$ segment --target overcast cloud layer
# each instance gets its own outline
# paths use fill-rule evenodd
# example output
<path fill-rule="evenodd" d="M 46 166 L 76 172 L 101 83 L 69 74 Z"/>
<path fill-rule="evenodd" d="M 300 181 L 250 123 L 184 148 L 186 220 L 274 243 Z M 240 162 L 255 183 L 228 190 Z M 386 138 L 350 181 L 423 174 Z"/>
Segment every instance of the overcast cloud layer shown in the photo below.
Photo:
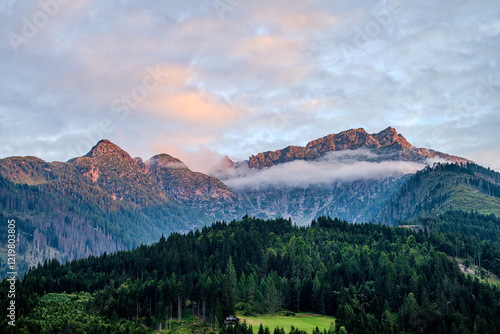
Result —
<path fill-rule="evenodd" d="M 257 169 L 249 168 L 246 164 L 234 169 L 228 169 L 217 175 L 223 182 L 233 189 L 258 189 L 269 186 L 301 187 L 306 188 L 311 185 L 323 186 L 329 186 L 337 182 L 366 179 L 394 177 L 417 172 L 426 166 L 422 163 L 398 161 L 384 161 L 378 162 L 362 161 L 368 158 L 381 158 L 367 150 L 360 149 L 351 151 L 330 152 L 317 160 L 309 161 L 298 160 L 276 165 L 269 168 Z M 435 161 L 427 161 L 427 164 L 432 165 Z"/>
<path fill-rule="evenodd" d="M 193 169 L 203 171 L 222 155 L 239 160 L 262 151 L 281 148 L 291 144 L 304 145 L 310 140 L 351 128 L 363 127 L 372 134 L 392 125 L 413 144 L 469 158 L 483 165 L 500 170 L 500 70 L 500 6 L 497 0 L 418 1 L 414 0 L 388 1 L 241 0 L 127 1 L 58 0 L 24 1 L 0 1 L 0 157 L 15 155 L 35 155 L 47 160 L 65 160 L 86 153 L 99 139 L 108 138 L 135 156 L 146 158 L 158 153 L 168 153 L 183 160 Z"/>

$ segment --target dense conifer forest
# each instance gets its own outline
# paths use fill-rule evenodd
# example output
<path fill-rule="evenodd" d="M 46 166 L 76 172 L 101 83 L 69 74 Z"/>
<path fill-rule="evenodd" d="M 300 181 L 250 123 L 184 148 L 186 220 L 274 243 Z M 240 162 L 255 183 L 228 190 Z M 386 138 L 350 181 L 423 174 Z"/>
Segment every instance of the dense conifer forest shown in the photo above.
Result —
<path fill-rule="evenodd" d="M 454 234 L 446 231 L 445 223 L 435 232 L 415 232 L 407 229 L 369 224 L 352 224 L 336 219 L 321 217 L 313 221 L 310 227 L 298 227 L 284 219 L 266 220 L 244 217 L 241 221 L 221 222 L 183 235 L 174 233 L 150 246 L 141 245 L 137 249 L 71 261 L 63 265 L 53 260 L 30 270 L 18 285 L 16 296 L 18 316 L 16 331 L 26 330 L 32 333 L 61 333 L 73 328 L 89 333 L 151 332 L 155 329 L 166 328 L 171 318 L 182 319 L 187 313 L 196 314 L 214 330 L 225 331 L 222 321 L 229 314 L 272 314 L 282 310 L 293 312 L 307 311 L 336 316 L 336 324 L 331 333 L 500 333 L 500 290 L 498 285 L 481 282 L 478 278 L 463 274 L 452 257 L 456 255 Z M 49 316 L 63 305 L 60 300 L 46 300 L 59 292 L 61 298 L 78 300 L 74 307 L 56 320 Z M 0 287 L 2 318 L 2 328 L 7 328 L 6 311 L 8 282 L 4 280 Z M 468 247 L 483 249 L 486 241 L 497 251 L 496 242 L 470 237 Z M 437 219 L 425 222 L 430 225 L 439 223 Z M 253 331 L 243 326 L 237 332 Z M 449 213 L 458 220 L 461 214 Z M 499 261 L 488 259 L 490 265 Z"/>
<path fill-rule="evenodd" d="M 454 257 L 466 259 L 470 263 L 484 268 L 500 276 L 500 219 L 494 215 L 482 215 L 475 212 L 450 211 L 436 216 L 424 217 L 418 218 L 415 222 L 427 230 L 432 231 L 431 236 L 431 241 L 436 245 L 437 249 Z"/>

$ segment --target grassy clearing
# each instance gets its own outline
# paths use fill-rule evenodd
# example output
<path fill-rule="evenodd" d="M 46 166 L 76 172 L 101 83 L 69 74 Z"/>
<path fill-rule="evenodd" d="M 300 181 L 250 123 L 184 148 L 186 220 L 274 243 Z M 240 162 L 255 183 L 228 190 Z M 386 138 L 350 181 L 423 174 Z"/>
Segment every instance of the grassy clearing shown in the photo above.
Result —
<path fill-rule="evenodd" d="M 400 225 L 397 227 L 401 228 L 405 228 L 415 232 L 422 231 L 424 231 L 424 227 L 421 225 Z"/>
<path fill-rule="evenodd" d="M 202 323 L 200 317 L 193 315 L 189 312 L 185 312 L 181 321 L 173 320 L 171 322 L 171 329 L 172 330 L 168 331 L 163 327 L 161 333 L 177 334 L 194 333 L 210 333 L 210 325 Z M 153 333 L 160 333 L 158 330 Z"/>
<path fill-rule="evenodd" d="M 292 325 L 295 327 L 310 333 L 317 327 L 322 331 L 330 328 L 331 323 L 335 324 L 335 317 L 324 316 L 313 313 L 296 313 L 296 316 L 272 315 L 267 315 L 255 317 L 238 315 L 241 321 L 245 320 L 250 325 L 254 328 L 255 333 L 262 322 L 263 327 L 267 326 L 272 331 L 277 327 L 284 328 L 288 332 Z"/>
<path fill-rule="evenodd" d="M 464 263 L 465 263 L 464 259 L 458 258 L 454 258 L 457 262 L 461 271 L 468 276 L 472 276 L 479 279 L 481 283 L 485 283 L 494 284 L 500 286 L 500 278 L 491 272 L 483 268 L 479 268 L 479 267 L 475 265 L 470 265 L 467 269 Z M 482 276 L 481 274 L 482 271 Z"/>
<path fill-rule="evenodd" d="M 455 210 L 459 209 L 466 212 L 473 210 L 477 210 L 481 214 L 487 215 L 492 214 L 500 216 L 500 198 L 489 196 L 469 186 L 460 185 L 452 192 L 450 197 L 443 206 L 443 210 Z"/>

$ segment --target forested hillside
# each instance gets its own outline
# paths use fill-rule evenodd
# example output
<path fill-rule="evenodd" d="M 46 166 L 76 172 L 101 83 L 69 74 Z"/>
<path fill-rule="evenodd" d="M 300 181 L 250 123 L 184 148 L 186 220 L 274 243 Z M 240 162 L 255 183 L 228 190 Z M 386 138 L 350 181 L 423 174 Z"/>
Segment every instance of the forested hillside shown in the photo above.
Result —
<path fill-rule="evenodd" d="M 306 225 L 319 216 L 335 216 L 355 223 L 368 221 L 394 224 L 398 221 L 416 218 L 423 214 L 455 209 L 477 210 L 481 213 L 500 214 L 499 179 L 498 174 L 469 163 L 461 167 L 437 166 L 411 177 L 414 171 L 424 166 L 427 158 L 438 157 L 464 162 L 469 160 L 429 150 L 413 148 L 395 129 L 389 128 L 376 134 L 369 134 L 361 128 L 318 139 L 305 149 L 321 152 L 307 158 L 293 150 L 269 152 L 255 156 L 248 161 L 234 163 L 227 159 L 219 178 L 190 170 L 182 161 L 167 154 L 158 154 L 145 161 L 138 157 L 133 158 L 121 148 L 107 140 L 100 140 L 86 155 L 71 159 L 67 162 L 47 162 L 35 157 L 11 157 L 0 160 L 0 214 L 5 218 L 18 220 L 21 228 L 17 230 L 22 255 L 18 260 L 18 271 L 23 274 L 28 267 L 52 258 L 63 261 L 135 247 L 142 243 L 150 244 L 158 239 L 162 233 L 185 232 L 219 220 L 231 220 L 247 214 L 264 219 L 289 216 L 300 225 Z M 266 173 L 284 174 L 271 168 L 285 168 L 288 172 L 281 182 L 274 183 Z M 0 277 L 6 276 L 5 258 L 0 256 Z M 308 164 L 295 169 L 296 159 Z M 348 177 L 342 173 L 353 170 L 359 171 Z M 304 182 L 289 182 L 302 175 Z M 0 241 L 0 250 L 5 255 L 4 243 Z M 321 175 L 314 183 L 307 182 Z M 338 156 L 328 154 L 341 152 Z"/>
<path fill-rule="evenodd" d="M 267 221 L 245 217 L 240 221 L 218 222 L 209 227 L 182 235 L 175 233 L 150 246 L 141 246 L 134 250 L 71 261 L 64 266 L 53 260 L 30 270 L 19 286 L 16 299 L 20 316 L 16 329 L 25 328 L 34 333 L 46 330 L 57 333 L 69 328 L 79 328 L 90 333 L 117 332 L 139 328 L 146 333 L 165 325 L 171 317 L 182 318 L 187 308 L 216 329 L 224 317 L 232 313 L 252 314 L 273 313 L 279 310 L 309 311 L 336 316 L 337 331 L 343 326 L 348 333 L 500 333 L 500 291 L 498 286 L 484 284 L 460 271 L 456 263 L 440 247 L 453 241 L 447 234 L 431 237 L 405 229 L 369 224 L 350 224 L 345 221 L 321 217 L 314 221 L 310 227 L 295 227 L 290 220 L 279 219 Z M 56 298 L 76 298 L 77 291 L 86 302 L 77 311 L 66 310 L 71 317 L 50 318 L 47 308 L 57 302 L 45 299 L 40 303 L 40 297 L 47 293 L 74 294 Z M 1 309 L 5 314 L 7 281 L 1 284 Z M 2 314 L 3 328 L 6 320 Z"/>
<path fill-rule="evenodd" d="M 395 193 L 390 198 L 376 220 L 382 223 L 393 224 L 397 222 L 452 210 L 473 211 L 486 215 L 493 214 L 500 216 L 500 173 L 491 170 L 472 163 L 460 164 L 450 164 L 436 164 L 432 167 L 428 166 L 414 175 Z"/>
<path fill-rule="evenodd" d="M 464 258 L 471 264 L 486 268 L 500 277 L 500 218 L 492 214 L 487 216 L 479 214 L 475 212 L 450 211 L 434 216 L 426 217 L 422 217 L 412 222 L 423 228 L 431 233 L 431 239 L 438 249 L 457 258 Z"/>
<path fill-rule="evenodd" d="M 130 249 L 144 243 L 151 243 L 159 239 L 162 233 L 184 232 L 225 217 L 224 210 L 226 200 L 231 199 L 232 193 L 224 184 L 215 178 L 189 170 L 181 161 L 165 154 L 154 156 L 145 163 L 139 158 L 132 159 L 129 154 L 107 140 L 102 140 L 93 147 L 87 155 L 66 161 L 49 163 L 34 157 L 13 157 L 0 160 L 0 213 L 10 219 L 17 217 L 19 221 L 19 247 L 24 250 L 19 260 L 19 270 L 22 274 L 28 267 L 46 259 L 54 258 L 63 261 L 125 249 Z M 6 268 L 3 255 L 0 259 L 0 277 L 5 277 Z M 1 241 L 0 250 L 6 245 Z"/>
<path fill-rule="evenodd" d="M 190 210 L 173 202 L 162 205 L 146 206 L 139 210 L 132 208 L 130 202 L 113 200 L 110 195 L 77 176 L 61 176 L 57 180 L 37 185 L 17 184 L 0 177 L 0 207 L 2 216 L 8 216 L 9 220 L 17 217 L 19 238 L 18 247 L 23 250 L 18 260 L 21 272 L 29 266 L 49 258 L 55 258 L 61 261 L 134 247 L 143 242 L 153 242 L 162 231 L 169 232 L 182 230 L 186 231 L 195 226 L 191 224 L 187 226 L 179 223 L 178 216 L 185 216 L 187 221 L 196 221 L 201 214 L 196 209 Z M 0 259 L 0 276 L 5 277 L 6 266 L 2 264 L 4 260 L 3 255 Z M 0 248 L 6 246 L 2 241 Z M 7 225 L 2 224 L 2 230 Z"/>

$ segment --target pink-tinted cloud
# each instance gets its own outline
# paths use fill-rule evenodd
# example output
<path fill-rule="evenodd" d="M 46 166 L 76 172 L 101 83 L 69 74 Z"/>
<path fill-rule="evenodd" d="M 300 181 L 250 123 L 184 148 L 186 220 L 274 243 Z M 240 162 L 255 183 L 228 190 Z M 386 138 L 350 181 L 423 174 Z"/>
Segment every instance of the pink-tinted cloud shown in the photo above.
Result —
<path fill-rule="evenodd" d="M 211 1 L 132 1 L 71 1 L 16 54 L 6 38 L 0 40 L 0 71 L 3 80 L 0 84 L 0 156 L 36 154 L 47 160 L 67 160 L 79 151 L 82 155 L 102 136 L 125 148 L 153 154 L 156 142 L 172 143 L 170 149 L 190 153 L 208 149 L 242 159 L 252 154 L 293 144 L 302 145 L 313 139 L 350 128 L 365 127 L 370 133 L 393 125 L 414 144 L 468 157 L 491 167 L 496 167 L 500 98 L 497 73 L 499 66 L 498 12 L 495 0 L 480 0 L 472 2 L 437 0 L 426 4 L 402 0 L 400 12 L 384 23 L 375 15 L 392 1 L 372 2 L 364 0 L 335 1 L 315 0 L 241 1 L 220 18 Z M 39 8 L 38 2 L 6 1 L 0 3 L 0 36 L 21 29 L 23 16 L 30 18 Z M 115 111 L 123 95 L 140 94 L 150 68 L 167 73 L 159 85 L 128 105 L 128 113 Z M 110 121 L 109 131 L 102 131 L 102 121 Z"/>

